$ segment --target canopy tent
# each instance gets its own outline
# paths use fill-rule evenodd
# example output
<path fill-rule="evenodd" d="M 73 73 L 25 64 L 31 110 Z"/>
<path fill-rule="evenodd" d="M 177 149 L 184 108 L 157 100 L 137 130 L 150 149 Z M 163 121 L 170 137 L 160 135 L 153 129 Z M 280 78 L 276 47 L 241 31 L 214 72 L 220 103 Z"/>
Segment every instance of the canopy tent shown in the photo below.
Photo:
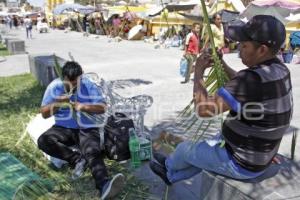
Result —
<path fill-rule="evenodd" d="M 108 11 L 107 13 L 103 13 L 105 20 L 109 20 L 112 16 L 117 14 L 121 16 L 123 16 L 125 12 L 126 17 L 133 18 L 137 17 L 144 16 L 143 12 L 144 13 L 146 12 L 147 8 L 142 6 L 129 6 L 125 5 L 127 6 L 119 6 L 107 7 Z"/>
<path fill-rule="evenodd" d="M 119 13 L 128 11 L 133 12 L 146 12 L 147 8 L 142 6 L 130 6 L 124 5 L 126 6 L 118 6 L 108 7 L 108 10 L 110 11 L 121 12 Z"/>
<path fill-rule="evenodd" d="M 185 11 L 193 9 L 197 4 L 193 3 L 185 2 L 187 3 L 178 3 L 180 4 L 171 3 L 164 6 L 158 6 L 154 8 L 147 12 L 148 16 L 153 17 L 161 14 L 164 9 L 166 9 L 169 11 L 167 12 L 172 12 Z"/>
<path fill-rule="evenodd" d="M 211 16 L 215 13 L 219 12 L 223 10 L 227 10 L 241 13 L 242 12 L 245 10 L 245 6 L 243 4 L 241 0 L 215 0 L 211 6 L 207 5 L 206 6 L 207 11 L 209 16 Z M 203 16 L 203 12 L 202 7 L 200 4 L 198 4 L 189 12 L 192 13 L 193 13 L 193 15 Z"/>
<path fill-rule="evenodd" d="M 133 20 L 140 17 L 136 14 L 137 13 L 126 11 L 128 12 L 121 13 L 123 14 L 114 13 L 109 16 L 109 18 L 105 18 L 104 16 L 105 21 L 109 24 L 112 24 L 113 19 L 115 16 L 119 16 L 124 18 L 128 20 L 129 21 L 135 21 Z"/>
<path fill-rule="evenodd" d="M 122 6 L 123 5 L 127 5 L 127 2 L 123 1 L 119 1 L 115 3 L 115 5 Z"/>
<path fill-rule="evenodd" d="M 190 14 L 182 13 L 177 13 L 184 17 L 193 21 L 202 21 L 203 20 L 203 16 Z"/>
<path fill-rule="evenodd" d="M 166 30 L 172 27 L 173 26 L 176 28 L 183 25 L 191 25 L 196 21 L 186 17 L 185 17 L 176 12 L 172 12 L 168 13 L 166 18 L 160 15 L 154 16 L 156 17 L 151 18 L 150 22 L 150 26 L 151 34 L 155 35 L 159 35 L 161 31 Z"/>
<path fill-rule="evenodd" d="M 300 11 L 300 3 L 299 1 L 289 0 L 255 0 L 248 5 L 246 9 L 246 10 L 240 15 L 249 19 L 256 15 L 262 14 L 275 16 L 278 19 L 285 24 L 289 22 L 289 19 L 286 17 L 289 17 L 290 13 L 295 14 L 299 13 Z"/>
<path fill-rule="evenodd" d="M 70 11 L 74 11 L 79 12 L 83 14 L 89 14 L 93 12 L 95 12 L 95 8 L 90 6 L 84 6 L 80 4 L 74 3 L 75 4 L 64 3 L 66 4 L 61 4 L 57 6 L 53 9 L 53 14 L 55 15 L 59 15 L 64 13 L 65 12 Z"/>
<path fill-rule="evenodd" d="M 226 23 L 237 20 L 239 17 L 239 12 L 227 10 L 222 10 L 218 12 L 221 16 L 222 20 L 222 23 Z M 201 21 L 203 20 L 203 16 L 199 15 L 196 15 L 184 13 L 178 13 L 181 15 L 185 17 L 194 21 Z M 211 16 L 210 19 L 211 21 Z"/>
<path fill-rule="evenodd" d="M 287 18 L 286 16 L 286 19 L 292 22 L 300 22 L 300 13 L 295 14 L 291 13 Z"/>

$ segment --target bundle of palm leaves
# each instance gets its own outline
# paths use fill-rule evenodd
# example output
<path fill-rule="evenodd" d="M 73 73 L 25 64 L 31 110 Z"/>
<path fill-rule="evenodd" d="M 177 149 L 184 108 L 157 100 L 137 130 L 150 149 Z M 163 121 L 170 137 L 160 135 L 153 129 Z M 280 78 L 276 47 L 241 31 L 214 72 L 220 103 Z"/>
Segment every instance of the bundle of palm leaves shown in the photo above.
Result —
<path fill-rule="evenodd" d="M 217 92 L 218 89 L 223 86 L 228 81 L 228 77 L 223 69 L 221 61 L 217 51 L 215 47 L 213 35 L 209 20 L 207 11 L 204 0 L 200 0 L 202 9 L 204 16 L 204 24 L 206 24 L 210 43 L 210 48 L 212 52 L 213 63 L 206 79 L 205 80 L 205 87 L 208 88 L 208 93 L 211 95 Z M 210 127 L 214 123 L 218 123 L 218 121 L 222 121 L 222 116 L 219 116 L 219 118 L 204 120 L 206 119 L 199 119 L 194 112 L 195 107 L 194 106 L 194 102 L 192 99 L 189 104 L 182 110 L 178 116 L 182 120 L 178 123 L 180 123 L 182 127 L 186 127 L 185 132 L 189 131 L 195 124 L 198 124 L 194 136 L 195 140 L 198 141 Z"/>

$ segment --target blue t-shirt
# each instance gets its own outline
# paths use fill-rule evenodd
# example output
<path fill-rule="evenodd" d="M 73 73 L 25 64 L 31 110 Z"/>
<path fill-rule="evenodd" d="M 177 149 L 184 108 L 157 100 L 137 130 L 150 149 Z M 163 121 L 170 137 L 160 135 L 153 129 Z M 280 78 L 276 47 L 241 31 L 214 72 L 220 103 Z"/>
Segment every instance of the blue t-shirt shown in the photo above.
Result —
<path fill-rule="evenodd" d="M 73 129 L 82 128 L 90 128 L 98 126 L 93 117 L 97 114 L 88 113 L 88 117 L 85 112 L 71 112 L 71 108 L 59 108 L 55 114 L 54 113 L 55 119 L 55 125 L 61 126 L 67 128 L 75 128 Z M 80 103 L 87 104 L 93 104 L 106 103 L 99 88 L 87 78 L 81 77 L 76 93 L 71 96 L 70 100 L 74 102 L 76 101 Z M 58 77 L 50 83 L 45 91 L 41 106 L 44 106 L 55 102 L 57 97 L 65 94 L 63 83 Z"/>

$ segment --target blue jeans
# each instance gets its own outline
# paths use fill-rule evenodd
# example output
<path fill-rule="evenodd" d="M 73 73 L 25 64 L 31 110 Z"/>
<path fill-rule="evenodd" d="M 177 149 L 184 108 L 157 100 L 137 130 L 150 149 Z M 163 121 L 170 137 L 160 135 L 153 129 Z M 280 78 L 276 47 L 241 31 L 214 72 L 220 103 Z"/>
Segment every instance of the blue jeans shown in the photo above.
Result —
<path fill-rule="evenodd" d="M 255 178 L 263 174 L 265 171 L 259 172 L 252 172 L 245 169 L 239 166 L 233 159 L 229 152 L 227 152 L 226 148 L 220 146 L 222 139 L 220 135 L 218 135 L 213 138 L 209 140 L 203 141 L 198 143 L 194 143 L 190 141 L 186 141 L 179 144 L 174 152 L 167 158 L 165 162 L 167 170 L 167 176 L 170 182 L 174 183 L 178 181 L 190 178 L 204 170 L 212 172 L 228 177 L 236 179 L 250 179 Z"/>
<path fill-rule="evenodd" d="M 29 37 L 32 38 L 32 28 L 30 28 L 26 27 L 26 35 L 28 39 Z"/>

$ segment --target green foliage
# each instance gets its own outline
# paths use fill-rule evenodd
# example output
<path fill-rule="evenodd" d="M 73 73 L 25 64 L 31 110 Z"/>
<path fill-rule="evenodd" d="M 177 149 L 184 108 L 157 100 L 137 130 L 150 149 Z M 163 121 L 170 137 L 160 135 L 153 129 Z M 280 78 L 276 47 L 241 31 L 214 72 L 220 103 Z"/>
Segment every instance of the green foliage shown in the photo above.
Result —
<path fill-rule="evenodd" d="M 0 43 L 0 56 L 6 56 L 10 55 L 7 49 L 4 45 Z"/>

